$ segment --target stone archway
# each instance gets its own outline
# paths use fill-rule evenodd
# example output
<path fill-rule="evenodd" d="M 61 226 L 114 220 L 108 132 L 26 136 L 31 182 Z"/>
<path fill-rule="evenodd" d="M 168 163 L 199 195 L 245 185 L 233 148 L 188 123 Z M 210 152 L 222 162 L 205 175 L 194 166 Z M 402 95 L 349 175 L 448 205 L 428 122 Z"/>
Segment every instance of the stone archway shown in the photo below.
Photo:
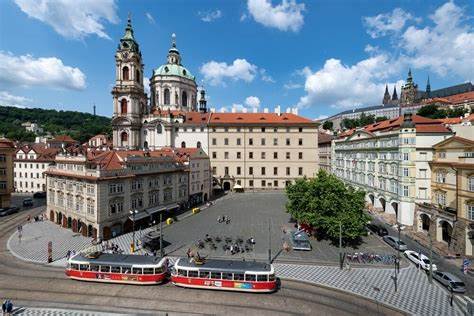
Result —
<path fill-rule="evenodd" d="M 94 230 L 92 225 L 89 224 L 87 227 L 87 237 L 93 237 L 94 233 L 93 235 L 93 230 Z"/>
<path fill-rule="evenodd" d="M 440 220 L 439 224 L 441 232 L 440 236 L 440 241 L 444 241 L 445 242 L 449 245 L 451 244 L 451 242 L 453 234 L 453 227 L 449 222 L 444 220 Z"/>
<path fill-rule="evenodd" d="M 72 228 L 72 218 L 70 217 L 67 218 L 67 223 L 65 227 L 70 228 Z"/>
<path fill-rule="evenodd" d="M 106 226 L 104 228 L 103 226 L 103 231 L 102 238 L 105 240 L 107 240 L 111 238 L 111 231 L 110 227 Z"/>
<path fill-rule="evenodd" d="M 231 185 L 229 181 L 225 181 L 223 184 L 223 187 L 224 191 L 229 191 L 231 189 Z"/>
<path fill-rule="evenodd" d="M 54 217 L 55 214 L 53 210 L 50 210 L 50 213 L 49 220 L 53 222 L 55 221 L 55 215 Z"/>
<path fill-rule="evenodd" d="M 78 230 L 78 224 L 76 219 L 73 219 L 72 222 L 72 231 L 76 233 Z"/>
<path fill-rule="evenodd" d="M 422 212 L 419 216 L 419 218 L 421 225 L 419 225 L 419 227 L 421 230 L 421 231 L 429 233 L 431 219 L 430 218 L 427 214 L 423 213 Z"/>
<path fill-rule="evenodd" d="M 374 194 L 369 194 L 369 199 L 372 207 L 375 206 L 375 198 Z"/>
<path fill-rule="evenodd" d="M 206 192 L 204 195 L 204 202 L 207 202 L 208 200 L 208 196 Z"/>
<path fill-rule="evenodd" d="M 133 228 L 133 223 L 131 219 L 130 221 L 129 217 L 125 222 L 123 226 L 124 233 L 127 233 L 132 232 Z"/>
<path fill-rule="evenodd" d="M 380 203 L 383 211 L 384 213 L 386 210 L 386 200 L 382 197 L 380 197 L 379 200 Z"/>

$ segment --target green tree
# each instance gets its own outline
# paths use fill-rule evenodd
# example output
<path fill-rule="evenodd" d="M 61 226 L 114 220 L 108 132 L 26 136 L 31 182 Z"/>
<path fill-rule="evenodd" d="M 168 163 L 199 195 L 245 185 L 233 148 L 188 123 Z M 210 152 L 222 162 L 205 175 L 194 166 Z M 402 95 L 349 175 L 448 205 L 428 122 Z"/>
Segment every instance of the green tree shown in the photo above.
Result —
<path fill-rule="evenodd" d="M 379 116 L 381 117 L 376 117 L 375 120 L 375 122 L 379 122 L 389 119 L 385 116 Z"/>
<path fill-rule="evenodd" d="M 347 129 L 351 129 L 357 127 L 358 125 L 358 124 L 357 120 L 346 118 L 344 118 L 341 123 L 343 127 Z"/>
<path fill-rule="evenodd" d="M 332 240 L 337 240 L 339 237 L 339 224 L 342 223 L 342 236 L 345 241 L 357 241 L 365 232 L 365 225 L 370 219 L 368 215 L 363 211 L 365 204 L 365 192 L 361 190 L 357 190 L 352 187 L 347 185 L 335 176 L 321 169 L 315 178 L 309 180 L 305 178 L 299 179 L 293 184 L 289 185 L 286 189 L 288 200 L 286 207 L 288 213 L 294 218 L 300 222 L 309 224 L 316 228 L 320 236 L 326 237 Z"/>
<path fill-rule="evenodd" d="M 328 130 L 332 130 L 333 128 L 333 122 L 331 121 L 325 121 L 323 124 L 323 129 Z"/>

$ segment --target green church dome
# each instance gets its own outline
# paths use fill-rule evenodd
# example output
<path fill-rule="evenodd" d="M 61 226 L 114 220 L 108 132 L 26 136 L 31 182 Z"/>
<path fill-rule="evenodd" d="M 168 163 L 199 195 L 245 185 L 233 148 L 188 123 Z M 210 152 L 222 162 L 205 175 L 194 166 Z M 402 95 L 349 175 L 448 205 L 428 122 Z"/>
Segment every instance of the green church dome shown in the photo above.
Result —
<path fill-rule="evenodd" d="M 195 76 L 191 74 L 191 72 L 181 65 L 177 64 L 172 64 L 168 63 L 161 66 L 153 71 L 153 75 L 170 76 L 177 76 L 192 80 L 194 81 L 195 80 Z"/>

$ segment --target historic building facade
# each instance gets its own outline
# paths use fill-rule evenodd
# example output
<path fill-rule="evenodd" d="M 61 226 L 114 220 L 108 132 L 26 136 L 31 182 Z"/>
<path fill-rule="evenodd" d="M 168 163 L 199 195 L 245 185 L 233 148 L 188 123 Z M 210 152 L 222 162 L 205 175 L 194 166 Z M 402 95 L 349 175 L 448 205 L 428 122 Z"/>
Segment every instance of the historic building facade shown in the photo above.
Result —
<path fill-rule="evenodd" d="M 321 169 L 325 170 L 330 173 L 332 172 L 332 166 L 331 168 L 332 161 L 331 157 L 332 151 L 332 140 L 335 138 L 332 135 L 324 133 L 319 133 L 318 136 L 318 153 L 319 157 L 318 161 L 319 165 L 319 169 Z"/>
<path fill-rule="evenodd" d="M 0 208 L 10 207 L 11 195 L 14 189 L 13 164 L 14 157 L 15 153 L 15 147 L 12 141 L 4 138 L 0 138 Z"/>
<path fill-rule="evenodd" d="M 174 152 L 166 151 L 134 151 L 107 150 L 103 151 L 89 151 L 72 155 L 68 154 L 60 154 L 56 156 L 55 165 L 50 167 L 47 172 L 47 213 L 50 220 L 64 227 L 69 228 L 86 236 L 108 239 L 122 233 L 131 231 L 133 223 L 147 225 L 157 218 L 158 214 L 165 211 L 172 212 L 188 202 L 189 192 L 189 173 L 188 168 Z"/>
<path fill-rule="evenodd" d="M 341 134 L 339 139 L 333 140 L 332 168 L 335 175 L 351 185 L 364 189 L 367 193 L 366 199 L 369 206 L 388 214 L 393 214 L 396 220 L 404 225 L 412 226 L 414 222 L 415 210 L 415 202 L 422 203 L 431 201 L 431 174 L 429 162 L 432 158 L 433 145 L 452 135 L 450 130 L 437 121 L 410 114 L 407 114 L 396 119 L 388 120 L 373 124 Z"/>
<path fill-rule="evenodd" d="M 432 241 L 441 243 L 441 249 L 448 253 L 453 253 L 474 256 L 474 140 L 454 136 L 433 146 L 434 150 L 433 159 L 430 163 L 431 171 L 431 200 L 425 203 L 416 203 L 416 231 L 428 237 L 421 239 L 426 243 L 430 234 Z"/>

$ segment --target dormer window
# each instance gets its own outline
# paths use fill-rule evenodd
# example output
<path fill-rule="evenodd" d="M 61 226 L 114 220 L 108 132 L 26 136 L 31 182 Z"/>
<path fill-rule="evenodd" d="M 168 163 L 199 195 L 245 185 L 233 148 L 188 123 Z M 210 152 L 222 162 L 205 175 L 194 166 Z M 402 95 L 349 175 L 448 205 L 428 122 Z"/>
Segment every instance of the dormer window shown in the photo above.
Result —
<path fill-rule="evenodd" d="M 164 72 L 169 72 L 169 69 L 166 65 L 164 69 L 166 71 Z"/>
<path fill-rule="evenodd" d="M 185 75 L 187 74 L 186 70 L 183 69 L 183 75 L 187 76 Z"/>

